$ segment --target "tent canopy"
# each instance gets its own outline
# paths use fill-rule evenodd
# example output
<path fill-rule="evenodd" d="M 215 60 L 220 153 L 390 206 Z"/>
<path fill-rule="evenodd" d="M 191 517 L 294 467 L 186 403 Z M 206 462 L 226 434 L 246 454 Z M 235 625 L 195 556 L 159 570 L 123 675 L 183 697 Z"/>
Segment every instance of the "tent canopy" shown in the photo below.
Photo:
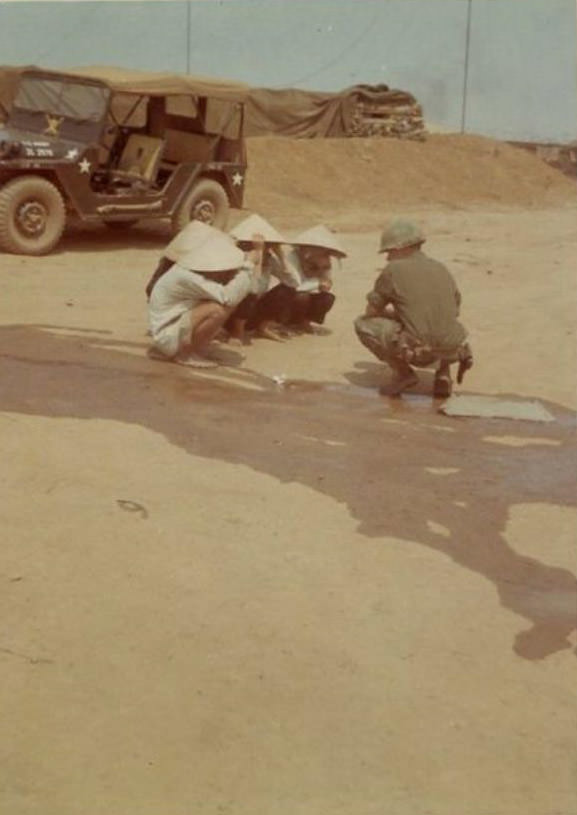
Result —
<path fill-rule="evenodd" d="M 245 136 L 273 134 L 303 138 L 328 137 L 343 137 L 353 135 L 360 105 L 392 113 L 416 109 L 417 103 L 415 97 L 404 91 L 392 89 L 385 85 L 355 85 L 335 93 L 299 90 L 291 88 L 281 89 L 254 88 L 250 90 L 246 105 L 245 120 Z"/>

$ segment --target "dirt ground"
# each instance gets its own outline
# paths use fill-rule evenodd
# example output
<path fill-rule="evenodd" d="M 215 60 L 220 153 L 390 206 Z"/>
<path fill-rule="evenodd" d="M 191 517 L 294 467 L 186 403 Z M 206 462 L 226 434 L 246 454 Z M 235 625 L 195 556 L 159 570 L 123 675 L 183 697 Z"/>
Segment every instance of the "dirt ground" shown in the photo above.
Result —
<path fill-rule="evenodd" d="M 336 303 L 323 335 L 297 337 L 282 345 L 260 339 L 216 372 L 195 372 L 146 359 L 144 286 L 168 237 L 161 228 L 138 227 L 124 237 L 99 228 L 71 230 L 57 253 L 41 259 L 2 255 L 0 434 L 5 464 L 1 471 L 3 720 L 0 739 L 4 779 L 0 810 L 11 815 L 384 815 L 573 815 L 577 808 L 575 674 L 576 554 L 576 204 L 569 197 L 555 205 L 520 208 L 486 201 L 470 206 L 407 204 L 430 235 L 425 250 L 451 267 L 463 292 L 463 318 L 477 358 L 460 391 L 540 399 L 554 415 L 555 423 L 451 419 L 436 412 L 427 371 L 417 392 L 395 401 L 376 395 L 387 374 L 355 339 L 351 326 L 378 269 L 376 213 L 353 208 L 318 211 L 340 234 L 350 256 L 335 274 Z M 258 209 L 286 232 L 310 224 L 311 210 L 273 209 Z"/>

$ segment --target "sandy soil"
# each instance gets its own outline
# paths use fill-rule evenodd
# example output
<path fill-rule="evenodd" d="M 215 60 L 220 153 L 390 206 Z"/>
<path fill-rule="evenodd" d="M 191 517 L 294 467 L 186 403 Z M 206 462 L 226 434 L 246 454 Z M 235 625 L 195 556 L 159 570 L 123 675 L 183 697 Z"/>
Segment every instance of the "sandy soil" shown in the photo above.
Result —
<path fill-rule="evenodd" d="M 535 209 L 575 205 L 575 180 L 565 176 L 525 150 L 479 135 L 430 135 L 424 143 L 391 139 L 330 139 L 293 140 L 274 137 L 248 139 L 248 155 L 250 170 L 247 176 L 246 205 L 293 225 L 330 218 L 334 226 L 379 229 L 385 212 L 436 207 L 458 210 L 473 207 L 494 210 L 504 207 Z"/>
<path fill-rule="evenodd" d="M 97 229 L 71 232 L 58 252 L 43 259 L 2 256 L 0 432 L 5 465 L 1 470 L 3 534 L 1 657 L 3 680 L 1 811 L 15 815 L 255 815 L 383 815 L 572 815 L 577 807 L 575 775 L 575 420 L 576 209 L 565 202 L 554 208 L 515 209 L 485 204 L 466 209 L 412 207 L 429 233 L 427 252 L 450 265 L 461 287 L 476 361 L 461 390 L 541 399 L 556 416 L 555 423 L 455 420 L 438 414 L 428 394 L 428 373 L 417 393 L 396 402 L 375 395 L 386 374 L 356 341 L 351 326 L 375 274 L 377 233 L 360 210 L 323 212 L 351 253 L 336 276 L 337 301 L 323 336 L 299 337 L 281 346 L 260 339 L 216 373 L 201 374 L 146 359 L 144 285 L 167 238 L 160 229 L 140 228 L 123 237 Z M 289 232 L 300 225 L 292 212 L 274 222 Z M 294 382 L 281 389 L 270 378 L 282 374 Z"/>

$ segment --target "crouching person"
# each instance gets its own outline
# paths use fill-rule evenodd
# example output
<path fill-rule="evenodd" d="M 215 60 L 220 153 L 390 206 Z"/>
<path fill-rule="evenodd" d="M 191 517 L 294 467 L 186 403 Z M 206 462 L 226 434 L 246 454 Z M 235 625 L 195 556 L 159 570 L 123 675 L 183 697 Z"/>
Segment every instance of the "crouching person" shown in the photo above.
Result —
<path fill-rule="evenodd" d="M 181 237 L 176 262 L 155 281 L 150 291 L 149 308 L 149 319 L 152 342 L 148 355 L 152 358 L 200 368 L 216 367 L 217 362 L 210 358 L 209 344 L 218 333 L 236 305 L 251 291 L 261 271 L 262 243 L 260 236 L 255 235 L 253 241 L 255 249 L 250 259 L 246 260 L 243 252 L 235 246 L 231 238 L 218 230 L 203 225 L 202 236 L 195 227 L 189 243 Z"/>
<path fill-rule="evenodd" d="M 254 234 L 262 236 L 264 243 L 261 274 L 252 293 L 243 300 L 226 322 L 225 326 L 232 340 L 244 345 L 247 341 L 245 329 L 247 328 L 258 336 L 278 341 L 283 341 L 276 328 L 284 313 L 286 297 L 277 298 L 275 291 L 279 283 L 293 296 L 300 281 L 297 272 L 288 265 L 281 247 L 288 242 L 272 225 L 259 215 L 253 214 L 245 219 L 229 232 L 243 252 L 249 252 L 254 248 L 253 239 Z"/>
<path fill-rule="evenodd" d="M 444 265 L 426 256 L 421 250 L 425 237 L 416 224 L 399 218 L 387 224 L 381 236 L 380 253 L 386 253 L 389 262 L 376 281 L 373 290 L 368 294 L 365 314 L 355 320 L 355 328 L 358 338 L 365 347 L 392 369 L 393 377 L 390 386 L 382 389 L 383 394 L 398 395 L 419 382 L 414 368 L 437 366 L 434 382 L 434 396 L 449 397 L 452 390 L 450 367 L 453 362 L 460 362 L 458 382 L 462 380 L 463 372 L 472 365 L 472 355 L 466 340 L 467 332 L 458 320 L 461 297 L 453 276 Z"/>
<path fill-rule="evenodd" d="M 266 262 L 272 275 L 281 282 L 266 291 L 259 300 L 256 312 L 249 322 L 249 327 L 255 329 L 258 335 L 278 340 L 294 331 L 313 333 L 313 323 L 321 325 L 335 302 L 331 280 L 332 259 L 346 257 L 335 235 L 325 226 L 318 225 L 297 236 L 288 252 L 282 249 L 279 242 L 270 241 Z"/>
<path fill-rule="evenodd" d="M 231 232 L 242 247 L 247 248 L 251 245 L 246 239 L 246 230 L 250 227 L 264 234 L 266 243 L 261 284 L 251 305 L 252 309 L 246 323 L 248 329 L 255 332 L 257 336 L 279 341 L 291 333 L 291 329 L 313 333 L 312 323 L 322 324 L 335 299 L 332 289 L 331 271 L 333 258 L 343 258 L 347 255 L 341 248 L 335 235 L 326 227 L 322 225 L 311 228 L 297 237 L 288 251 L 283 250 L 282 245 L 287 242 L 274 228 L 259 216 L 253 215 Z"/>
<path fill-rule="evenodd" d="M 347 256 L 340 245 L 336 235 L 323 225 L 317 225 L 298 235 L 292 242 L 293 250 L 288 254 L 287 261 L 290 268 L 297 273 L 298 282 L 291 297 L 287 297 L 287 305 L 281 321 L 287 326 L 310 333 L 314 331 L 312 323 L 322 325 L 335 300 L 335 296 L 332 292 L 332 261 L 335 257 L 341 260 Z"/>
<path fill-rule="evenodd" d="M 156 284 L 182 256 L 201 246 L 214 235 L 214 228 L 202 221 L 194 220 L 188 223 L 170 242 L 165 248 L 159 260 L 157 267 L 147 283 L 145 290 L 147 301 L 149 301 L 153 290 Z"/>

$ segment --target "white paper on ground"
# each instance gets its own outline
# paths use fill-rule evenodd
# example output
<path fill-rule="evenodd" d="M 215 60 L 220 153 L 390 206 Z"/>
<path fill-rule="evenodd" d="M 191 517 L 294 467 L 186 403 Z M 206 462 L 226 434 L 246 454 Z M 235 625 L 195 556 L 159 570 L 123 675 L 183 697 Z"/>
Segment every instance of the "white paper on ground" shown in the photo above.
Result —
<path fill-rule="evenodd" d="M 556 420 L 539 401 L 517 401 L 505 400 L 498 397 L 484 396 L 466 396 L 460 395 L 449 398 L 444 404 L 439 407 L 439 412 L 452 416 L 460 416 L 490 418 L 507 418 L 505 419 L 551 422 Z"/>

